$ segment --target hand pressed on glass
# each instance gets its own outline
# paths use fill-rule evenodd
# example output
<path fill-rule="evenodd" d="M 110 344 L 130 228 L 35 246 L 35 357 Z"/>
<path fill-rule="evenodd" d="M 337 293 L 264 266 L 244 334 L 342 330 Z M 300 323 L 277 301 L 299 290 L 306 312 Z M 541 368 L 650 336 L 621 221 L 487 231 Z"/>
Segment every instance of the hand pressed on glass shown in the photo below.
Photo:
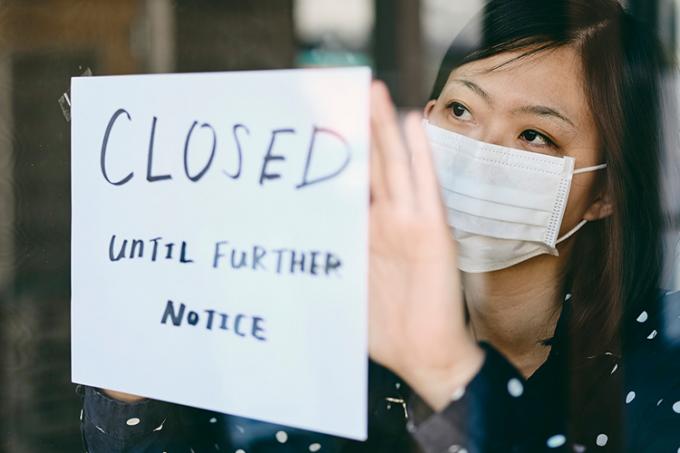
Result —
<path fill-rule="evenodd" d="M 369 352 L 373 359 L 397 373 L 436 410 L 442 409 L 448 402 L 453 391 L 469 382 L 483 363 L 483 353 L 468 332 L 465 324 L 463 300 L 456 261 L 455 244 L 447 225 L 429 145 L 418 114 L 408 114 L 405 124 L 405 144 L 400 135 L 396 114 L 385 85 L 374 81 L 371 94 L 371 125 L 372 129 L 369 292 Z"/>

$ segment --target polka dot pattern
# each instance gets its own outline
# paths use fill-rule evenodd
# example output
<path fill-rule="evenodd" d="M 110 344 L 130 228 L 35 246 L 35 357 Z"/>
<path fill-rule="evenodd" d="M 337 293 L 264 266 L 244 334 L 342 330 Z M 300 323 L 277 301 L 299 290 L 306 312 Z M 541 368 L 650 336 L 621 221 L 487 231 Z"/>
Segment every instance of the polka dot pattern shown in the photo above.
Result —
<path fill-rule="evenodd" d="M 549 448 L 557 448 L 564 445 L 566 442 L 566 438 L 565 436 L 561 434 L 551 436 L 546 443 Z"/>
<path fill-rule="evenodd" d="M 275 435 L 276 440 L 280 443 L 286 443 L 288 439 L 288 434 L 284 431 L 277 431 Z"/>
<path fill-rule="evenodd" d="M 506 410 L 515 407 L 525 409 L 527 404 L 534 404 L 534 395 L 542 404 L 550 401 L 550 397 L 534 392 L 550 391 L 556 375 L 555 370 L 548 368 L 545 373 L 537 373 L 525 381 L 508 366 L 508 361 L 499 354 L 499 358 L 482 369 L 489 373 L 495 373 L 455 389 L 450 395 L 450 405 L 443 411 L 428 415 L 430 419 L 440 417 L 432 423 L 418 421 L 418 412 L 408 412 L 410 401 L 406 397 L 409 386 L 393 378 L 385 380 L 381 388 L 384 397 L 389 411 L 380 410 L 380 416 L 389 416 L 397 419 L 415 439 L 442 439 L 438 445 L 426 445 L 424 450 L 454 453 L 465 453 L 481 449 L 474 438 L 466 438 L 463 430 L 450 429 L 452 420 L 462 420 L 460 410 L 469 410 L 467 402 L 487 404 L 488 410 Z M 628 371 L 639 365 L 628 360 L 627 352 L 618 350 L 592 351 L 580 358 L 586 370 L 597 370 L 597 384 L 603 388 L 592 389 L 592 399 L 588 404 L 599 404 L 617 399 L 623 399 L 622 409 L 633 416 L 656 417 L 664 423 L 680 414 L 680 402 L 675 394 L 663 393 L 673 386 L 657 384 L 656 375 L 650 385 L 641 378 L 629 379 Z M 260 437 L 271 447 L 272 453 L 277 453 L 276 443 L 281 451 L 314 452 L 335 451 L 336 445 L 316 442 L 321 438 L 317 433 L 292 434 L 292 428 L 284 430 L 276 426 L 201 410 L 198 420 L 207 433 L 227 433 L 232 439 L 233 448 L 227 448 L 216 439 L 205 439 L 208 450 L 247 453 L 251 440 Z M 103 438 L 115 436 L 117 432 L 129 432 L 131 436 L 144 432 L 162 438 L 175 426 L 156 414 L 149 416 L 143 407 L 135 406 L 115 419 L 115 424 L 109 422 L 96 405 L 88 404 L 88 414 L 81 409 L 78 415 L 82 426 L 88 427 L 92 434 Z M 614 437 L 608 420 L 595 421 L 588 425 L 589 433 L 575 439 L 567 438 L 563 424 L 556 424 L 553 419 L 546 417 L 550 425 L 540 432 L 552 433 L 538 440 L 537 451 L 571 451 L 576 452 L 607 451 L 620 441 Z M 648 307 L 632 317 L 631 333 L 644 351 L 651 351 L 650 356 L 661 348 L 666 340 L 665 324 L 655 322 L 660 317 Z M 679 451 L 680 436 L 676 435 L 672 443 L 663 443 L 666 451 Z M 663 425 L 653 420 L 645 420 L 645 424 L 655 428 Z M 661 354 L 653 358 L 673 363 Z M 447 426 L 446 432 L 432 433 L 433 427 L 440 430 Z M 646 439 L 658 432 L 653 431 L 644 433 Z M 542 378 L 544 382 L 538 388 L 535 383 Z M 194 451 L 189 444 L 182 451 Z M 195 451 L 203 451 L 204 447 L 194 446 Z M 97 415 L 88 421 L 90 412 Z M 404 415 L 398 409 L 403 403 Z M 623 385 L 625 390 L 622 394 L 618 393 Z M 547 362 L 540 367 L 560 361 Z M 515 421 L 506 419 L 509 426 Z M 532 398 L 519 398 L 526 394 Z M 602 395 L 608 398 L 597 401 Z M 161 451 L 162 447 L 152 451 Z M 404 453 L 400 450 L 393 453 Z"/>
<path fill-rule="evenodd" d="M 602 447 L 606 445 L 608 441 L 608 436 L 605 434 L 599 434 L 596 438 L 596 445 Z"/>
<path fill-rule="evenodd" d="M 455 445 L 451 445 L 447 450 L 448 453 L 467 453 L 467 449 L 457 444 L 453 444 Z"/>
<path fill-rule="evenodd" d="M 524 387 L 520 380 L 516 378 L 512 378 L 508 381 L 507 385 L 507 389 L 509 394 L 514 397 L 518 397 L 522 395 L 524 390 Z"/>

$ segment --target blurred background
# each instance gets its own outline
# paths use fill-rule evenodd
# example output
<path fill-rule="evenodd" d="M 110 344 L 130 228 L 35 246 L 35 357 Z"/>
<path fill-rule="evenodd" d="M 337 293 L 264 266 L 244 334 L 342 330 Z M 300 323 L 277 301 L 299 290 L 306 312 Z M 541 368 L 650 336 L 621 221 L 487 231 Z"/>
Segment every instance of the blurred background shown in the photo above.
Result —
<path fill-rule="evenodd" d="M 442 55 L 456 33 L 482 5 L 478 0 L 0 0 L 0 452 L 81 452 L 78 418 L 81 404 L 70 381 L 69 315 L 70 257 L 70 128 L 58 101 L 69 86 L 71 76 L 80 75 L 89 67 L 95 75 L 261 69 L 321 66 L 371 65 L 377 77 L 387 82 L 399 107 L 420 109 L 424 105 Z M 652 25 L 669 50 L 679 52 L 680 0 L 630 0 L 622 2 L 636 15 Z M 676 272 L 674 286 L 680 286 L 680 278 Z"/>

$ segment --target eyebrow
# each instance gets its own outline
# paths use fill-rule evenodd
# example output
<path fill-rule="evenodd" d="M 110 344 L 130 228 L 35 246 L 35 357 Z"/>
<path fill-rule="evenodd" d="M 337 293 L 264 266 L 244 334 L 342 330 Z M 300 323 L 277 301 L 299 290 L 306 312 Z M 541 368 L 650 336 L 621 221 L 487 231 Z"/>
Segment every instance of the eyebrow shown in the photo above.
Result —
<path fill-rule="evenodd" d="M 511 113 L 525 113 L 534 114 L 540 116 L 547 116 L 556 118 L 560 119 L 565 122 L 569 123 L 571 126 L 576 127 L 570 119 L 554 109 L 546 106 L 536 105 L 532 105 L 528 106 L 524 106 L 516 109 Z"/>
<path fill-rule="evenodd" d="M 537 105 L 528 105 L 513 110 L 512 113 L 527 113 L 545 117 L 553 117 L 561 120 L 569 124 L 574 127 L 576 127 L 570 119 L 555 109 L 547 106 Z M 453 79 L 453 81 L 465 86 L 483 98 L 488 104 L 492 105 L 493 101 L 489 93 L 473 82 L 465 79 Z"/>
<path fill-rule="evenodd" d="M 490 95 L 478 85 L 471 81 L 464 79 L 453 79 L 453 81 L 457 82 L 465 86 L 486 100 L 487 103 L 492 104 L 492 100 Z"/>

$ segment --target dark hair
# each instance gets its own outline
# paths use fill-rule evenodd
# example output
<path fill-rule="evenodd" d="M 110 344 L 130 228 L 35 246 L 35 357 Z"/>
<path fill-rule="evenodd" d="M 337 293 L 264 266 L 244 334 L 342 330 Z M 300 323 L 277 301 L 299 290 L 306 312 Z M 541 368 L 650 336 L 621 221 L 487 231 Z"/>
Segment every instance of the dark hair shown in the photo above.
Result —
<path fill-rule="evenodd" d="M 607 219 L 586 225 L 584 233 L 577 236 L 565 283 L 573 296 L 570 331 L 581 335 L 570 336 L 572 340 L 583 339 L 578 348 L 582 354 L 603 352 L 600 348 L 617 348 L 616 342 L 626 321 L 639 314 L 639 307 L 657 296 L 663 264 L 661 240 L 663 221 L 660 196 L 659 167 L 662 143 L 660 112 L 660 79 L 669 63 L 654 35 L 613 0 L 491 0 L 463 30 L 449 47 L 440 66 L 430 98 L 437 99 L 452 71 L 464 64 L 509 51 L 524 50 L 517 59 L 562 46 L 575 46 L 582 56 L 586 92 L 599 135 L 601 151 L 608 167 L 602 178 L 614 206 L 614 214 Z"/>
<path fill-rule="evenodd" d="M 451 45 L 443 58 L 430 98 L 437 99 L 453 70 L 464 64 L 509 51 L 521 51 L 519 58 L 564 46 L 573 46 L 581 53 L 584 72 L 584 85 L 599 136 L 600 151 L 608 165 L 595 189 L 605 188 L 614 206 L 614 215 L 600 221 L 587 224 L 582 233 L 576 236 L 565 279 L 565 289 L 572 293 L 568 335 L 572 358 L 612 351 L 616 353 L 626 346 L 625 339 L 629 337 L 623 329 L 640 313 L 642 305 L 657 298 L 663 269 L 662 238 L 664 223 L 659 175 L 663 142 L 661 112 L 661 77 L 671 65 L 652 32 L 628 13 L 614 0 L 491 0 L 463 30 Z"/>

